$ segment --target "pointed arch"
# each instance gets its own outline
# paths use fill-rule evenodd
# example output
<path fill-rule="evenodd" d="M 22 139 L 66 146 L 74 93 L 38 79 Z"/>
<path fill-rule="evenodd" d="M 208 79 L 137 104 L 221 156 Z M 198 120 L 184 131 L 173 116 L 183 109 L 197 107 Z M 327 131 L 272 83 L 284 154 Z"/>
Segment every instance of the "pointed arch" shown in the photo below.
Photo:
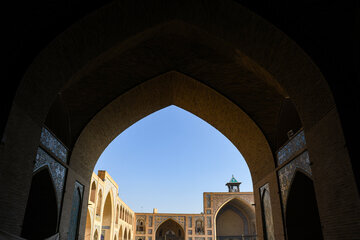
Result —
<path fill-rule="evenodd" d="M 156 230 L 155 236 L 156 240 L 174 239 L 175 240 L 183 240 L 185 236 L 185 233 L 183 228 L 180 224 L 173 220 L 173 219 L 170 218 L 160 224 Z"/>
<path fill-rule="evenodd" d="M 113 205 L 114 207 L 113 202 L 112 193 L 113 192 L 109 191 L 105 200 L 102 212 L 102 238 L 104 238 L 104 240 L 111 240 L 111 236 L 113 227 L 113 220 L 114 216 L 113 211 L 114 213 Z"/>
<path fill-rule="evenodd" d="M 94 180 L 91 185 L 90 200 L 91 202 L 95 203 L 96 195 L 96 187 L 97 189 L 96 184 L 96 183 Z"/>
<path fill-rule="evenodd" d="M 313 184 L 311 179 L 308 175 L 301 171 L 297 170 L 295 173 L 290 189 L 286 204 L 286 227 L 287 235 L 289 240 L 312 239 L 323 239 L 322 229 L 319 215 L 315 193 Z"/>
<path fill-rule="evenodd" d="M 175 1 L 169 1 L 164 4 L 149 4 L 140 11 L 143 16 L 155 16 L 141 19 L 130 16 L 119 18 L 120 4 L 114 3 L 97 11 L 68 29 L 44 49 L 33 62 L 26 73 L 14 100 L 14 106 L 5 133 L 15 132 L 20 123 L 22 127 L 28 126 L 27 118 L 38 119 L 34 126 L 42 124 L 45 120 L 55 96 L 64 88 L 78 82 L 92 70 L 105 63 L 120 52 L 124 52 L 140 42 L 172 29 L 181 35 L 194 37 L 194 43 L 200 43 L 201 38 L 209 39 L 213 45 L 203 45 L 210 50 L 218 48 L 228 53 L 231 59 L 235 59 L 235 66 L 245 67 L 244 72 L 252 72 L 257 75 L 280 95 L 286 97 L 290 96 L 294 101 L 303 124 L 309 132 L 306 132 L 312 139 L 309 149 L 313 148 L 314 161 L 328 164 L 332 174 L 325 175 L 318 169 L 314 171 L 322 195 L 319 199 L 336 203 L 336 197 L 326 198 L 336 191 L 342 191 L 344 183 L 353 182 L 352 176 L 345 176 L 346 171 L 352 170 L 346 150 L 338 154 L 333 161 L 327 161 L 327 156 L 333 156 L 333 141 L 329 144 L 324 141 L 337 136 L 343 137 L 336 108 L 329 88 L 321 73 L 309 58 L 297 45 L 281 32 L 265 21 L 239 5 L 229 0 L 220 4 L 216 1 L 201 1 L 194 3 L 187 2 L 183 5 Z M 72 168 L 77 170 L 79 175 L 85 179 L 89 177 L 92 167 L 88 163 L 95 163 L 90 156 L 95 155 L 96 160 L 107 143 L 106 136 L 111 136 L 94 127 L 93 131 L 87 133 L 89 138 L 78 139 L 76 133 L 72 136 L 76 146 L 70 163 Z M 255 183 L 259 181 L 273 170 L 272 158 L 268 159 L 267 149 L 259 155 L 263 155 L 263 161 L 256 153 L 252 153 L 251 149 L 264 149 L 262 143 L 253 145 L 253 136 L 248 129 L 244 135 L 249 136 L 250 142 L 244 145 L 244 149 L 248 148 L 247 155 L 243 154 L 249 165 Z M 129 88 L 134 86 L 164 69 L 177 69 L 177 64 L 165 66 L 161 65 L 149 73 L 141 73 L 139 78 L 132 81 Z M 160 106 L 152 106 L 142 111 L 136 108 L 124 125 L 128 125 Z M 336 220 L 348 212 L 352 209 L 345 208 L 334 214 L 333 225 L 340 221 L 344 235 L 349 228 L 344 220 Z M 337 166 L 344 166 L 341 174 L 344 176 L 334 189 L 325 186 L 330 180 L 337 176 Z M 214 81 L 213 88 L 225 95 L 226 89 L 229 96 L 241 95 L 241 91 L 227 89 L 230 84 L 221 89 Z M 204 73 L 200 79 L 198 71 L 189 69 L 187 73 L 210 85 Z M 107 26 L 106 31 L 95 38 L 88 35 L 99 27 Z M 35 153 L 33 141 L 23 144 L 29 151 L 23 152 Z M 19 167 L 23 158 L 8 152 L 9 159 L 15 158 Z M 211 112 L 205 110 L 201 113 L 204 119 L 216 123 L 215 119 L 206 119 Z M 8 212 L 3 219 L 15 219 L 18 224 L 22 215 L 13 218 Z M 19 109 L 24 109 L 24 117 L 17 125 Z M 29 181 L 30 177 L 24 180 L 13 180 L 14 186 L 20 186 L 22 181 Z M 128 12 L 135 10 L 137 5 L 128 3 Z M 358 193 L 352 184 L 349 195 L 354 196 Z M 168 105 L 167 100 L 163 100 L 160 95 L 158 105 Z M 230 123 L 227 127 L 218 126 L 222 131 L 233 129 Z M 92 149 L 94 139 L 101 143 Z M 329 211 L 327 202 L 323 202 L 325 212 Z M 89 39 L 92 44 L 82 44 L 84 39 Z M 84 125 L 78 124 L 81 130 L 88 123 L 85 118 Z M 26 139 L 32 138 L 34 133 L 29 132 Z M 22 142 L 15 135 L 13 142 Z M 164 15 L 148 14 L 153 12 L 165 13 Z M 140 99 L 139 104 L 146 103 L 146 99 Z M 344 146 L 343 139 L 336 146 Z M 189 30 L 188 25 L 200 31 Z M 34 95 L 33 86 L 39 87 Z M 16 202 L 11 206 L 17 210 Z M 220 79 L 227 78 L 222 73 Z M 113 20 L 111 24 L 102 24 Z M 53 84 L 47 84 L 50 78 Z M 225 46 L 233 46 L 230 50 Z M 123 23 L 136 23 L 136 29 L 133 24 Z M 87 46 L 97 46 L 92 49 Z M 181 52 L 183 48 L 176 47 Z M 332 129 L 326 132 L 322 129 Z M 60 70 L 63 74 L 56 74 Z M 7 209 L 1 207 L 2 212 Z M 52 62 L 48 59 L 57 59 Z M 113 77 L 120 79 L 119 75 Z M 12 231 L 18 231 L 17 227 Z M 214 41 L 219 38 L 220 42 Z M 236 82 L 234 78 L 228 77 Z M 213 114 L 219 116 L 224 114 Z M 209 103 L 213 106 L 220 106 Z"/>
<path fill-rule="evenodd" d="M 96 206 L 96 215 L 100 216 L 101 214 L 102 204 L 103 200 L 102 202 L 103 195 L 101 187 L 98 191 L 97 201 Z"/>
<path fill-rule="evenodd" d="M 123 226 L 121 225 L 120 227 L 118 237 L 119 235 L 119 240 L 123 240 Z"/>
<path fill-rule="evenodd" d="M 98 230 L 96 229 L 93 236 L 93 240 L 99 240 L 99 237 Z"/>
<path fill-rule="evenodd" d="M 124 237 L 123 238 L 124 240 L 128 240 L 127 236 L 128 238 L 127 232 L 127 228 L 125 228 L 124 233 Z"/>
<path fill-rule="evenodd" d="M 251 225 L 255 223 L 255 209 L 252 208 L 249 203 L 248 203 L 242 199 L 235 197 L 225 202 L 218 210 L 215 215 L 215 226 L 216 238 L 219 240 L 237 236 L 239 237 L 243 236 L 254 235 L 255 228 L 253 230 Z"/>
<path fill-rule="evenodd" d="M 56 194 L 49 169 L 45 167 L 40 170 L 36 172 L 33 176 L 31 184 L 29 196 L 26 208 L 25 216 L 23 222 L 23 227 L 21 236 L 27 239 L 43 239 L 51 236 L 55 234 L 57 230 L 58 212 Z"/>
<path fill-rule="evenodd" d="M 117 204 L 116 208 L 116 212 L 115 223 L 118 224 L 119 222 L 119 204 Z"/>

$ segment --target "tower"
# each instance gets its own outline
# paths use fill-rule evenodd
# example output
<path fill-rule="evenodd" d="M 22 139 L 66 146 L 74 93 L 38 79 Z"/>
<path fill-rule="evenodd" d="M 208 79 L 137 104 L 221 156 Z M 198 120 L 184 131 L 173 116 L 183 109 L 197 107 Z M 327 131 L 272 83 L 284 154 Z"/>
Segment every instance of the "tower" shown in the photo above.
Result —
<path fill-rule="evenodd" d="M 240 187 L 239 187 L 241 183 L 242 182 L 238 182 L 234 177 L 234 175 L 232 175 L 232 177 L 228 183 L 226 183 L 226 187 L 227 185 L 228 187 L 229 192 L 240 192 Z"/>

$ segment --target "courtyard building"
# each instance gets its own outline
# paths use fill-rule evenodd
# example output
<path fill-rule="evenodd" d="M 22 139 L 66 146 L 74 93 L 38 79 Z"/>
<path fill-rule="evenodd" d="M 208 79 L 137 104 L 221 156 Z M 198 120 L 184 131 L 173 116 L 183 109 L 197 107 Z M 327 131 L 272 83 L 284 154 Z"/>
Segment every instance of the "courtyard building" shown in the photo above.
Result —
<path fill-rule="evenodd" d="M 256 225 L 254 201 L 254 196 L 252 192 L 240 192 L 240 182 L 236 181 L 234 175 L 226 185 L 230 188 L 228 192 L 203 192 L 203 212 L 198 214 L 180 213 L 159 213 L 155 207 L 152 213 L 134 213 L 119 197 L 118 186 L 106 171 L 99 171 L 97 176 L 94 172 L 91 181 L 91 189 L 89 199 L 85 233 L 85 240 L 186 240 L 256 240 Z"/>

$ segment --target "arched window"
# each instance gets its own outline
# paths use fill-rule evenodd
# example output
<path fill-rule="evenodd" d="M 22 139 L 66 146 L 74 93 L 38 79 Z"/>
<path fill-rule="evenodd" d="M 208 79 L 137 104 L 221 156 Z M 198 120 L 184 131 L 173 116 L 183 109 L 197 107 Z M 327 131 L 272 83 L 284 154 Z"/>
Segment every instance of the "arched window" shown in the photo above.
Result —
<path fill-rule="evenodd" d="M 94 235 L 93 240 L 98 240 L 98 231 L 96 229 Z"/>
<path fill-rule="evenodd" d="M 94 181 L 91 186 L 90 201 L 94 203 L 95 203 L 96 191 L 96 185 L 95 181 Z"/>
<path fill-rule="evenodd" d="M 198 219 L 197 221 L 196 219 L 195 226 L 195 233 L 198 234 L 204 234 L 204 225 L 202 220 Z"/>
<path fill-rule="evenodd" d="M 138 219 L 137 222 L 136 227 L 136 231 L 139 232 L 143 232 L 145 231 L 145 227 L 144 220 L 142 219 Z"/>
<path fill-rule="evenodd" d="M 119 205 L 117 205 L 116 212 L 116 216 L 115 223 L 118 224 L 119 214 Z"/>
<path fill-rule="evenodd" d="M 96 215 L 100 216 L 101 215 L 102 199 L 102 192 L 100 188 L 98 195 L 97 203 L 96 214 Z"/>

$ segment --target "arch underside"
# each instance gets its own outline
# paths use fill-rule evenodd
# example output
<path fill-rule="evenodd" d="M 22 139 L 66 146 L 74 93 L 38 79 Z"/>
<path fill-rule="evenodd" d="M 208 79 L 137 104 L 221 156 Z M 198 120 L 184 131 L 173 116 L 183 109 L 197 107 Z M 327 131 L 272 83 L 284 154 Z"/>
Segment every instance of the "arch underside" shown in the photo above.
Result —
<path fill-rule="evenodd" d="M 292 100 L 307 135 L 309 151 L 312 156 L 315 184 L 325 194 L 337 189 L 342 193 L 344 184 L 351 182 L 350 189 L 355 189 L 352 178 L 344 173 L 351 171 L 340 125 L 331 92 L 321 73 L 304 52 L 290 39 L 274 27 L 233 1 L 144 1 L 141 8 L 133 1 L 115 1 L 75 24 L 59 36 L 40 53 L 29 68 L 17 92 L 5 132 L 7 144 L 0 150 L 5 159 L 11 159 L 15 166 L 24 166 L 20 175 L 23 179 L 15 178 L 9 180 L 9 187 L 4 187 L 4 191 L 14 193 L 12 186 L 20 186 L 31 179 L 33 160 L 30 156 L 36 153 L 41 125 L 45 123 L 54 102 L 62 106 L 67 134 L 61 134 L 68 139 L 61 139 L 72 152 L 69 175 L 73 179 L 82 179 L 87 189 L 93 167 L 101 153 L 116 136 L 132 124 L 157 110 L 173 104 L 193 113 L 208 122 L 221 132 L 240 150 L 250 169 L 255 188 L 266 183 L 274 175 L 275 164 L 272 154 L 277 150 L 276 135 L 281 109 L 284 101 Z M 4 214 L 0 222 L 0 227 L 15 233 L 19 233 L 24 209 L 16 201 L 0 207 L 2 213 L 9 206 L 20 214 Z M 336 177 L 338 169 L 342 169 L 342 179 L 330 188 L 327 183 Z M 12 148 L 18 144 L 25 154 L 19 156 Z M 352 190 L 344 193 L 348 199 L 357 199 Z M 279 200 L 272 195 L 271 203 L 279 207 Z M 323 200 L 324 212 L 330 210 L 327 200 Z M 323 164 L 328 170 L 326 177 L 320 173 Z M 271 179 L 272 193 L 276 192 L 275 180 Z M 65 196 L 63 216 L 69 207 Z M 333 226 L 343 219 L 333 217 Z M 343 222 L 343 233 L 347 232 L 347 222 Z M 64 128 L 57 126 L 47 126 L 52 130 Z M 281 224 L 277 224 L 277 232 L 281 232 Z M 61 230 L 66 234 L 66 226 L 60 226 Z M 342 210 L 333 215 L 342 217 Z M 18 196 L 24 196 L 20 190 L 16 190 Z M 19 200 L 26 203 L 26 196 Z M 14 169 L 8 172 L 15 176 Z M 255 199 L 260 203 L 255 190 Z M 48 121 L 50 125 L 58 122 Z"/>

